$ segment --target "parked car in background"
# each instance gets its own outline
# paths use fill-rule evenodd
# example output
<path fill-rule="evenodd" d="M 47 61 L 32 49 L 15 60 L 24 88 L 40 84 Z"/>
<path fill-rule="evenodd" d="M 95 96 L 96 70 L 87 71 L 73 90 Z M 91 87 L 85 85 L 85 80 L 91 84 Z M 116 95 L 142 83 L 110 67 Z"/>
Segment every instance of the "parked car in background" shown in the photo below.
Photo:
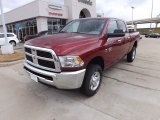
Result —
<path fill-rule="evenodd" d="M 160 36 L 160 34 L 158 33 L 153 33 L 145 35 L 146 38 L 159 38 Z"/>
<path fill-rule="evenodd" d="M 43 36 L 46 36 L 52 34 L 50 31 L 42 31 L 37 34 L 35 35 L 27 35 L 24 37 L 24 41 L 27 41 L 31 39 Z"/>
<path fill-rule="evenodd" d="M 149 35 L 146 33 L 141 33 L 141 35 Z"/>
<path fill-rule="evenodd" d="M 127 26 L 129 33 L 134 33 L 135 32 L 134 25 L 129 25 Z"/>
<path fill-rule="evenodd" d="M 18 36 L 13 33 L 7 33 L 7 37 L 8 43 L 9 43 L 14 46 L 16 46 L 19 42 L 18 38 L 16 37 Z M 0 33 L 0 46 L 5 45 L 5 38 L 4 33 Z"/>

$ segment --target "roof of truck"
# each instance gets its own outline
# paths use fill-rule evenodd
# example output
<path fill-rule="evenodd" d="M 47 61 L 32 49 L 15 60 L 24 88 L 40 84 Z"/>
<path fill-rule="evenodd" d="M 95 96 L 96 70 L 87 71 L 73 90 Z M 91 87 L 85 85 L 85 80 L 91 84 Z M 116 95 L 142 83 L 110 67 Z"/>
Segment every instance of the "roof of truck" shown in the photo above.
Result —
<path fill-rule="evenodd" d="M 124 21 L 124 20 L 116 18 L 108 17 L 99 17 L 95 18 L 80 18 L 75 20 L 81 20 L 85 19 L 83 20 L 87 19 L 85 20 L 90 19 L 96 19 L 107 20 L 111 20 L 111 19 L 115 20 L 119 20 Z"/>

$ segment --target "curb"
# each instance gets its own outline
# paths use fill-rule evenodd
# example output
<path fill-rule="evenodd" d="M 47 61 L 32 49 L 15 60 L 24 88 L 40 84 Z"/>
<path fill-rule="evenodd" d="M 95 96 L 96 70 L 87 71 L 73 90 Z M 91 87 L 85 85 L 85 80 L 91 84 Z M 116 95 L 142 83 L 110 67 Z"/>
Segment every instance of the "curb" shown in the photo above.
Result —
<path fill-rule="evenodd" d="M 24 60 L 17 60 L 19 61 L 7 62 L 0 63 L 0 67 L 6 67 L 18 64 L 19 63 L 23 63 Z"/>

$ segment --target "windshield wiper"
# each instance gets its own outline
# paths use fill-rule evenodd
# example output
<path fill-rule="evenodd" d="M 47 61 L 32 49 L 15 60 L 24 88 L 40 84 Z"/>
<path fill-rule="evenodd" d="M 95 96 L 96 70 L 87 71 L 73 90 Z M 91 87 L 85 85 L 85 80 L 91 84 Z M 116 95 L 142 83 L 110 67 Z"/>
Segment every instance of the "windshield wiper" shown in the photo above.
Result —
<path fill-rule="evenodd" d="M 82 34 L 86 34 L 88 33 L 80 32 L 72 32 L 60 31 L 60 33 L 73 33 Z"/>
<path fill-rule="evenodd" d="M 70 32 L 73 33 L 83 34 L 87 34 L 88 33 L 76 32 Z"/>
<path fill-rule="evenodd" d="M 72 32 L 60 31 L 60 33 L 81 33 L 79 32 Z"/>

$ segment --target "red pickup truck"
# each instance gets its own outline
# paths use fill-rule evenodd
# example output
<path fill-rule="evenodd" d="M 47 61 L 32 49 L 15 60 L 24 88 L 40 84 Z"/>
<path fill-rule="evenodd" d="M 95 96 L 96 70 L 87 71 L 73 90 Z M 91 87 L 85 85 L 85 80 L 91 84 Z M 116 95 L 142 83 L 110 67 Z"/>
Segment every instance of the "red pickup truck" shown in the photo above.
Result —
<path fill-rule="evenodd" d="M 25 57 L 24 67 L 29 74 L 32 80 L 43 83 L 55 86 L 56 88 L 63 89 L 75 89 L 79 88 L 82 93 L 88 96 L 92 96 L 96 94 L 100 87 L 102 80 L 102 72 L 126 56 L 128 62 L 133 62 L 135 58 L 136 54 L 136 50 L 138 43 L 141 38 L 139 32 L 130 34 L 126 27 L 126 23 L 120 19 L 110 18 L 87 18 L 85 19 L 80 19 L 74 20 L 67 24 L 58 34 L 37 38 L 26 42 L 24 46 L 25 53 L 26 59 Z"/>

